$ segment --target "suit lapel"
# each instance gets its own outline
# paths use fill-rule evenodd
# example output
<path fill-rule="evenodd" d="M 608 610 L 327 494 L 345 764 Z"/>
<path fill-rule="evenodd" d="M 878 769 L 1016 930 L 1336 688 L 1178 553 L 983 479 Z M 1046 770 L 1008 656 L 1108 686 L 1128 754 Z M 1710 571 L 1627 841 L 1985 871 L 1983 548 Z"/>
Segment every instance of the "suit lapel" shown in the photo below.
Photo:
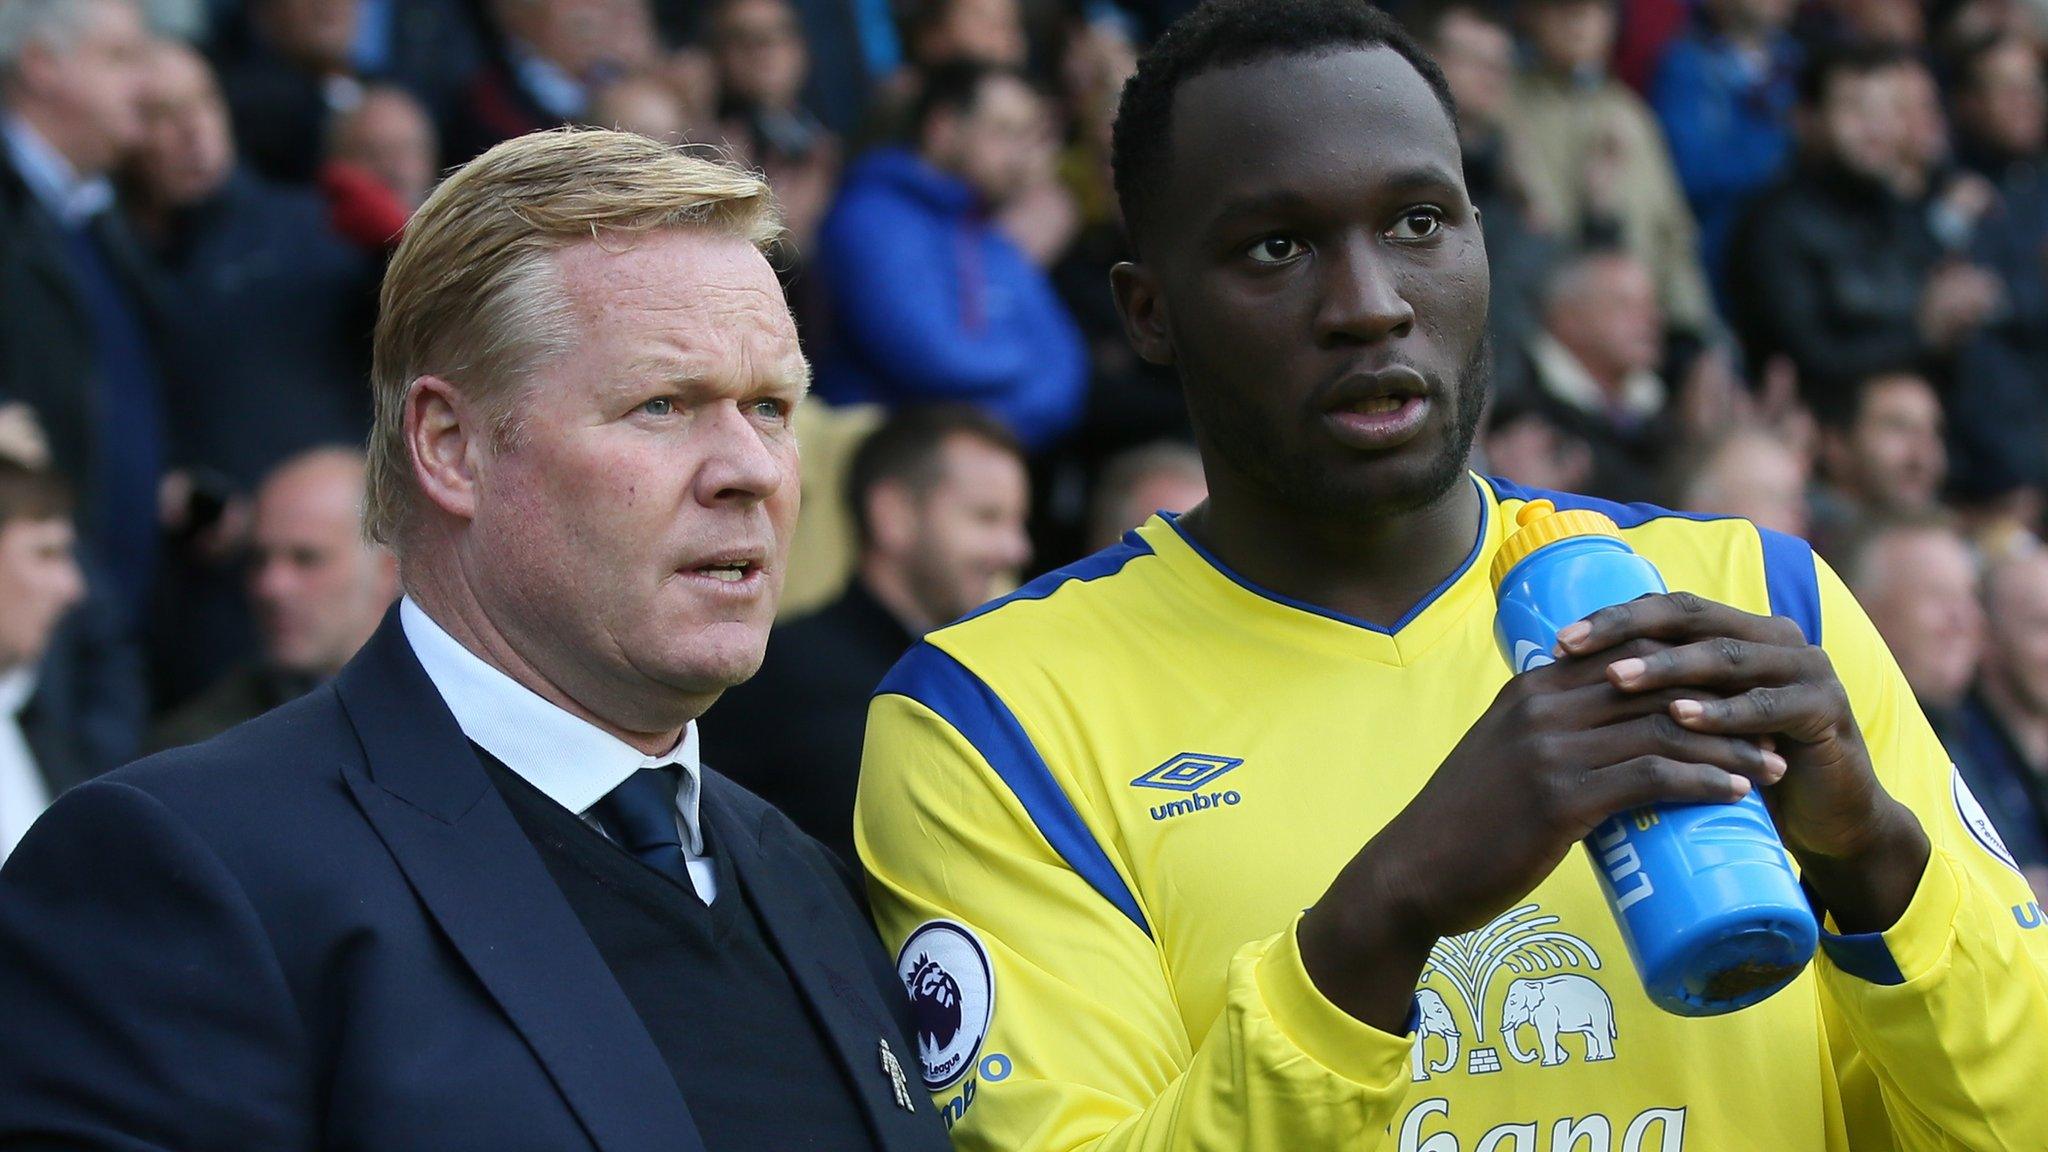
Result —
<path fill-rule="evenodd" d="M 438 924 L 538 1058 L 597 1147 L 606 1152 L 703 1152 L 703 1146 L 671 1071 L 580 922 L 490 781 L 405 639 L 395 609 L 334 685 L 367 752 L 368 774 L 345 774 L 357 801 Z"/>
<path fill-rule="evenodd" d="M 702 806 L 715 852 L 728 852 L 742 888 L 847 1075 L 855 1097 L 880 1148 L 944 1148 L 935 1119 L 924 1112 L 932 1105 L 917 1074 L 915 1049 L 907 1049 L 872 976 L 846 936 L 829 930 L 845 920 L 829 903 L 824 885 L 830 882 L 797 853 L 798 844 L 768 820 L 750 824 L 730 800 L 731 783 L 707 773 Z M 905 1071 L 915 1114 L 898 1106 L 882 1061 L 881 1046 L 886 1039 Z"/>

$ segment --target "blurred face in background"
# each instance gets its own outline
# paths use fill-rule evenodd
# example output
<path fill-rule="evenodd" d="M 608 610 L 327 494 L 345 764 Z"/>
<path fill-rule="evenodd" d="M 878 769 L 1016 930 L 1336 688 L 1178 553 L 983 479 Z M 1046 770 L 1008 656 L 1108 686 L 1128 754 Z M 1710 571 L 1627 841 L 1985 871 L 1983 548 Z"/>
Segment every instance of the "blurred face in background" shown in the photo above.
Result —
<path fill-rule="evenodd" d="M 596 124 L 642 135 L 671 144 L 682 143 L 689 130 L 688 118 L 682 101 L 668 85 L 657 78 L 644 76 L 626 79 L 610 85 L 601 91 L 592 106 L 589 117 Z"/>
<path fill-rule="evenodd" d="M 928 160 L 971 184 L 991 206 L 1004 205 L 1049 173 L 1054 158 L 1048 117 L 1042 99 L 1021 79 L 1008 75 L 992 75 L 982 83 L 974 102 L 969 108 L 936 111 L 925 127 L 925 155 Z"/>
<path fill-rule="evenodd" d="M 366 92 L 358 108 L 337 120 L 330 144 L 330 158 L 359 166 L 372 174 L 410 209 L 417 209 L 436 184 L 439 163 L 437 134 L 423 107 L 410 94 L 393 88 L 374 88 Z"/>
<path fill-rule="evenodd" d="M 1804 538 L 1809 527 L 1806 495 L 1807 475 L 1806 463 L 1795 449 L 1774 436 L 1754 431 L 1738 433 L 1720 444 L 1686 492 L 1686 511 L 1745 518 L 1764 528 Z"/>
<path fill-rule="evenodd" d="M 1788 25 L 1796 8 L 1796 0 L 1706 0 L 1705 6 L 1719 28 L 1730 35 L 1745 36 L 1760 36 L 1780 31 Z"/>
<path fill-rule="evenodd" d="M 347 453 L 319 453 L 285 465 L 264 482 L 255 500 L 248 590 L 266 661 L 275 670 L 324 679 L 336 673 L 373 633 L 398 591 L 396 565 L 389 553 L 363 540 L 361 511 L 364 495 L 363 464 Z"/>
<path fill-rule="evenodd" d="M 885 568 L 925 619 L 909 622 L 918 627 L 935 627 L 958 618 L 991 599 L 1030 559 L 1030 543 L 1025 528 L 1029 497 L 1028 479 L 1023 463 L 1011 451 L 969 434 L 955 433 L 942 445 L 937 479 L 921 494 L 904 482 L 879 484 L 869 498 L 870 566 Z"/>
<path fill-rule="evenodd" d="M 1874 180 L 1891 181 L 1896 173 L 1898 158 L 1906 147 L 1906 128 L 1900 116 L 1901 99 L 1897 90 L 1902 70 L 1889 68 L 1864 72 L 1839 71 L 1828 81 L 1812 124 L 1813 142 L 1819 153 L 1850 171 Z"/>
<path fill-rule="evenodd" d="M 1589 258 L 1563 274 L 1565 281 L 1553 289 L 1545 314 L 1545 328 L 1601 382 L 1618 384 L 1631 374 L 1656 369 L 1663 355 L 1662 319 L 1654 280 L 1644 265 L 1633 257 L 1618 253 Z"/>
<path fill-rule="evenodd" d="M 643 0 L 498 0 L 493 10 L 502 29 L 536 54 L 579 79 L 588 80 L 609 66 L 616 67 L 645 62 L 635 59 L 646 52 L 651 17 Z"/>
<path fill-rule="evenodd" d="M 1534 0 L 1524 8 L 1527 34 L 1532 48 L 1541 66 L 1552 71 L 1574 73 L 1605 73 L 1613 50 L 1617 26 L 1616 16 L 1610 0 Z"/>
<path fill-rule="evenodd" d="M 350 59 L 359 24 L 358 0 L 256 0 L 252 13 L 260 33 L 276 52 L 303 68 L 322 73 L 345 73 L 352 70 Z"/>
<path fill-rule="evenodd" d="M 1856 566 L 1854 593 L 1896 659 L 1922 706 L 1944 709 L 1958 705 L 1974 677 L 1983 644 L 1983 618 L 1978 599 L 1978 576 L 1974 557 L 1957 533 L 1944 528 L 1906 528 L 1893 530 L 1866 544 Z"/>
<path fill-rule="evenodd" d="M 209 66 L 195 51 L 181 44 L 163 42 L 152 48 L 143 103 L 144 136 L 134 156 L 134 168 L 146 195 L 160 207 L 184 208 L 211 198 L 225 183 L 233 170 L 235 157 L 228 109 Z"/>
<path fill-rule="evenodd" d="M 1891 89 L 1897 102 L 1901 162 L 1909 178 L 1923 184 L 1932 172 L 1946 160 L 1950 151 L 1950 140 L 1940 90 L 1931 71 L 1921 64 L 1911 63 L 1899 67 Z"/>
<path fill-rule="evenodd" d="M 142 136 L 141 109 L 150 41 L 138 7 L 123 0 L 97 0 L 89 5 L 81 30 L 61 48 L 48 42 L 31 41 L 23 46 L 10 87 L 10 103 L 85 177 L 105 175 Z"/>
<path fill-rule="evenodd" d="M 1978 140 L 2009 157 L 2026 157 L 2040 152 L 2048 138 L 2048 87 L 2044 87 L 2041 58 L 2026 41 L 2011 37 L 1977 58 L 1972 72 L 1957 95 L 1958 124 Z"/>
<path fill-rule="evenodd" d="M 808 50 L 797 14 L 785 0 L 732 0 L 717 10 L 712 29 L 712 48 L 723 96 L 748 107 L 784 110 L 796 105 L 808 72 Z"/>
<path fill-rule="evenodd" d="M 1459 112 L 1461 130 L 1496 127 L 1504 120 L 1511 100 L 1515 70 L 1515 45 L 1507 28 L 1465 9 L 1452 9 L 1439 22 L 1433 51 L 1444 73 Z"/>
<path fill-rule="evenodd" d="M 1010 67 L 1023 67 L 1028 56 L 1028 45 L 1017 0 L 933 0 L 941 7 L 933 20 L 920 33 L 913 47 L 918 60 L 925 65 L 950 62 L 974 62 Z"/>
<path fill-rule="evenodd" d="M 2048 554 L 2037 551 L 2001 563 L 1987 579 L 1988 641 L 1983 662 L 1983 674 L 1988 685 L 2007 701 L 2035 717 L 2048 717 Z"/>
<path fill-rule="evenodd" d="M 1855 420 L 1847 429 L 1831 430 L 1823 436 L 1823 455 L 1831 478 L 1859 500 L 1891 513 L 1923 512 L 1936 504 L 1947 470 L 1943 409 L 1931 385 L 1921 376 L 1904 374 L 1877 378 L 1865 384 Z"/>
<path fill-rule="evenodd" d="M 69 518 L 15 519 L 0 527 L 0 672 L 40 662 L 59 621 L 84 596 L 84 579 L 75 558 L 75 531 Z"/>

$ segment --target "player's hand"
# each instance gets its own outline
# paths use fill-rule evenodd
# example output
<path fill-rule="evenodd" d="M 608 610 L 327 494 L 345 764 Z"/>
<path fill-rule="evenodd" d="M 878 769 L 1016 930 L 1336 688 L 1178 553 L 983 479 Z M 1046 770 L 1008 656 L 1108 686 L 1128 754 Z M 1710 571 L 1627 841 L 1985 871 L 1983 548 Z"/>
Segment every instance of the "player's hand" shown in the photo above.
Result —
<path fill-rule="evenodd" d="M 1408 806 L 1362 849 L 1302 922 L 1298 938 L 1311 978 L 1330 1000 L 1361 1020 L 1392 1031 L 1404 1014 L 1414 982 L 1436 939 L 1476 928 L 1526 896 L 1600 823 L 1617 812 L 1654 802 L 1731 802 L 1784 774 L 1786 762 L 1753 739 L 1695 731 L 1674 721 L 1668 710 L 1681 698 L 1698 699 L 1699 693 L 1623 691 L 1608 678 L 1607 665 L 1614 656 L 1649 657 L 1664 648 L 1659 641 L 1635 639 L 1598 659 L 1566 659 L 1512 678 Z"/>
<path fill-rule="evenodd" d="M 1603 610 L 1560 632 L 1559 652 L 1576 661 L 1603 661 L 1609 681 L 1625 694 L 1665 700 L 1671 717 L 1692 733 L 1763 738 L 1784 758 L 1789 771 L 1764 793 L 1782 837 L 1838 920 L 1867 931 L 1890 927 L 1909 901 L 1927 859 L 1928 841 L 1915 816 L 1886 792 L 1877 778 L 1845 691 L 1823 649 L 1808 643 L 1798 626 L 1786 619 L 1758 616 L 1682 592 L 1649 596 Z M 1646 640 L 1660 642 L 1646 651 L 1636 647 Z"/>

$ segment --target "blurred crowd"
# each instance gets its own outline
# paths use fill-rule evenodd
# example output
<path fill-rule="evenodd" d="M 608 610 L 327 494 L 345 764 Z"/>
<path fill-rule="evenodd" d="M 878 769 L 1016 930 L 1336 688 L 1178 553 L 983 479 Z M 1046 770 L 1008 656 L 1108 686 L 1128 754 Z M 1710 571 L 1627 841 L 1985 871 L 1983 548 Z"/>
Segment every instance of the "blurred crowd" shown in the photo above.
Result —
<path fill-rule="evenodd" d="M 382 261 L 441 173 L 505 139 L 556 124 L 602 124 L 721 153 L 767 174 L 788 218 L 777 261 L 816 370 L 816 402 L 803 408 L 806 503 L 786 610 L 761 680 L 734 693 L 706 723 L 707 756 L 787 806 L 820 805 L 817 829 L 843 830 L 866 695 L 910 638 L 1204 493 L 1176 382 L 1129 351 L 1108 292 L 1108 270 L 1127 255 L 1109 179 L 1109 127 L 1138 46 L 1188 5 L 1180 0 L 0 0 L 0 721 L 0 854 L 47 795 L 149 748 L 201 738 L 309 689 L 345 663 L 395 595 L 395 570 L 358 531 L 370 331 Z M 1862 598 L 2018 862 L 2048 895 L 2048 554 L 2040 546 L 2048 467 L 2048 3 L 2035 0 L 1412 0 L 1392 6 L 1441 60 L 1458 104 L 1466 173 L 1492 257 L 1494 398 L 1479 435 L 1483 467 L 1521 483 L 1753 520 L 1812 540 Z M 779 725 L 766 701 L 793 693 L 816 723 Z"/>

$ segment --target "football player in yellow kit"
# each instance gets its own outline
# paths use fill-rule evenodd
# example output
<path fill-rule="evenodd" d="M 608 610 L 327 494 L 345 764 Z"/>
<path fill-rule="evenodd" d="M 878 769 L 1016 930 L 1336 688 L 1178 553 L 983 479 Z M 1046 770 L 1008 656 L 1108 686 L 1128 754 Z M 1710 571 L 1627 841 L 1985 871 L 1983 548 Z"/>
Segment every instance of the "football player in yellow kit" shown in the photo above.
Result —
<path fill-rule="evenodd" d="M 918 1009 L 922 1072 L 961 1149 L 1477 1152 L 1719 1152 L 1723 1150 L 2048 1149 L 2048 937 L 2041 911 L 1923 718 L 1884 647 L 1840 582 L 1800 542 L 1735 521 L 1600 504 L 1676 591 L 1604 611 L 1564 632 L 1558 663 L 1513 678 L 1494 646 L 1488 569 L 1516 509 L 1537 496 L 1465 468 L 1485 388 L 1487 267 L 1442 74 L 1395 24 L 1360 0 L 1217 0 L 1183 19 L 1148 52 L 1123 98 L 1115 144 L 1118 189 L 1139 257 L 1115 272 L 1116 298 L 1138 353 L 1181 373 L 1209 481 L 1210 500 L 925 638 L 884 681 L 871 712 L 856 830 L 878 920 Z M 1654 801 L 1727 802 L 1761 786 L 1824 924 L 1823 950 L 1797 982 L 1755 1008 L 1703 1020 L 1662 1013 L 1643 994 L 1579 841 L 1608 815 Z"/>

